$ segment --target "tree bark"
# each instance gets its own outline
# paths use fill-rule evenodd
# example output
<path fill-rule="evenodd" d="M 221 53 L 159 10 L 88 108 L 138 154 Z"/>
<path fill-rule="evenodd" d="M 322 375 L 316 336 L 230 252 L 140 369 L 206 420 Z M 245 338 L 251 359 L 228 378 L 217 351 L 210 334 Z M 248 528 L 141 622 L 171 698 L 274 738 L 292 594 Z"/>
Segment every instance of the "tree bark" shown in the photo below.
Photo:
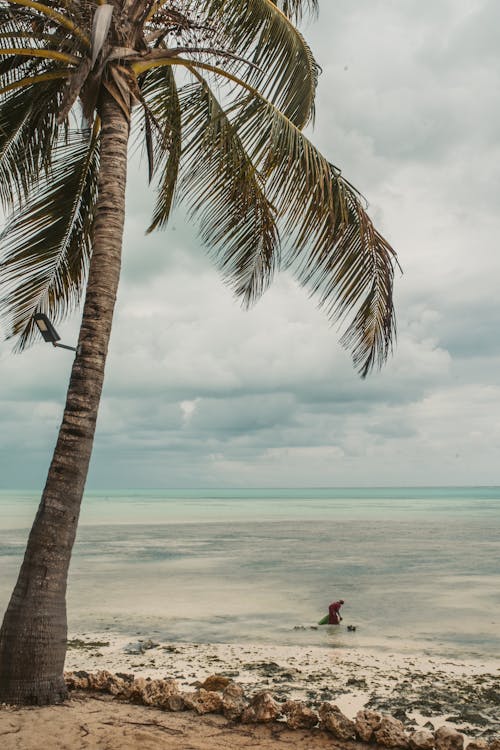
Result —
<path fill-rule="evenodd" d="M 23 563 L 0 630 L 0 702 L 23 704 L 51 704 L 65 699 L 67 692 L 63 677 L 67 638 L 66 597 L 67 576 L 92 449 L 120 271 L 124 220 L 129 122 L 113 98 L 104 91 L 101 109 L 100 165 L 98 191 L 93 231 L 93 249 L 77 352 L 73 365 L 62 423 L 40 504 L 29 538 Z"/>

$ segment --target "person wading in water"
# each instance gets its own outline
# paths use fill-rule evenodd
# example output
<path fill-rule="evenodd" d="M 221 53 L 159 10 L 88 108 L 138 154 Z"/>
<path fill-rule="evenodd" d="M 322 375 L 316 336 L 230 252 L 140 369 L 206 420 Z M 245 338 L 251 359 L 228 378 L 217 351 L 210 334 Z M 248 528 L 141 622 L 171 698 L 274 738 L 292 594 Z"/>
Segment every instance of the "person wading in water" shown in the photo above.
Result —
<path fill-rule="evenodd" d="M 329 614 L 328 619 L 328 624 L 339 624 L 343 619 L 340 614 L 340 610 L 343 604 L 344 604 L 344 600 L 340 600 L 330 604 L 328 610 Z"/>

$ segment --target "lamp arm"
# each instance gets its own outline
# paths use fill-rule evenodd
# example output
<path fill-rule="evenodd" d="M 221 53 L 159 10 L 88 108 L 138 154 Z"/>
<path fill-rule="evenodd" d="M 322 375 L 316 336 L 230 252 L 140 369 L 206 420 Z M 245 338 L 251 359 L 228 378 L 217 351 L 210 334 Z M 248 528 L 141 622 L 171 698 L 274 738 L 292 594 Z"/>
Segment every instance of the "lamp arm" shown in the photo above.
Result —
<path fill-rule="evenodd" d="M 73 351 L 77 352 L 77 348 L 75 347 L 70 346 L 58 343 L 57 342 L 53 342 L 53 346 L 56 347 L 62 348 Z"/>

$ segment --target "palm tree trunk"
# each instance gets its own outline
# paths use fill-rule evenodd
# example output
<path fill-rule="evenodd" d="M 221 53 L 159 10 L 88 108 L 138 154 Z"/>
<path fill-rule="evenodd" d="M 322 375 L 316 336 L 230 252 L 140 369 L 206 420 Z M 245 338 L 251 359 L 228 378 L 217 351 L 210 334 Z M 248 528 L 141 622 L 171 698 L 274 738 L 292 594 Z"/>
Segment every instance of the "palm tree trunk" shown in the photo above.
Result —
<path fill-rule="evenodd" d="M 67 576 L 91 454 L 120 271 L 125 205 L 125 192 L 129 122 L 113 98 L 106 91 L 101 108 L 100 176 L 93 234 L 93 249 L 77 353 L 73 365 L 64 414 L 56 446 L 38 511 L 30 534 L 24 559 L 0 632 L 0 702 L 27 704 L 48 704 L 63 700 L 67 694 L 63 676 L 67 637 L 66 596 Z"/>

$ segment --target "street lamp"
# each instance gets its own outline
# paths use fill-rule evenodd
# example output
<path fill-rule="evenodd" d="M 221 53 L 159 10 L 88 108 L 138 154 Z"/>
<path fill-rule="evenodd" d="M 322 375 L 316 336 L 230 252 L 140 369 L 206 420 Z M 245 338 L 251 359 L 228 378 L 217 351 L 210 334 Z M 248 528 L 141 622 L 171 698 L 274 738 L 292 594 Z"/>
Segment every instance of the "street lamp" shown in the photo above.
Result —
<path fill-rule="evenodd" d="M 45 314 L 41 313 L 36 313 L 34 316 L 34 320 L 45 342 L 50 343 L 55 347 L 63 348 L 68 350 L 77 351 L 75 347 L 70 346 L 59 343 L 60 337 L 51 322 Z"/>

